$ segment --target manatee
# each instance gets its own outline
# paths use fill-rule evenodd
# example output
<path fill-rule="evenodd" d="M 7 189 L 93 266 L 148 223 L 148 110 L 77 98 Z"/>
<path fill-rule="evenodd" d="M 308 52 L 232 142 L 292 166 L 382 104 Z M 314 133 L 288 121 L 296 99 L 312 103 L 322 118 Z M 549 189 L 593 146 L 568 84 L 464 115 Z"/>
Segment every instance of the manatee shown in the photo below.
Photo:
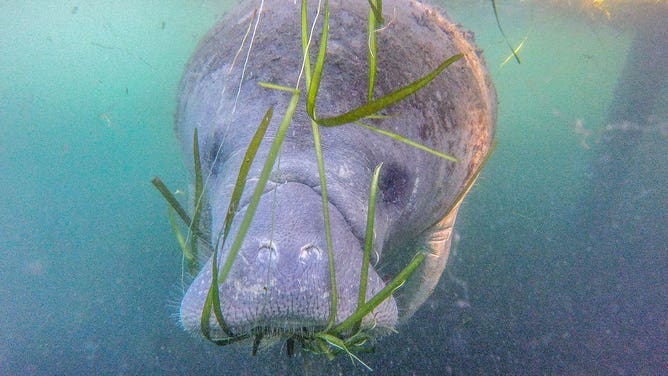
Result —
<path fill-rule="evenodd" d="M 458 205 L 491 148 L 495 132 L 496 95 L 479 50 L 473 45 L 472 36 L 450 21 L 444 12 L 415 1 L 387 0 L 383 2 L 384 25 L 377 32 L 377 73 L 373 97 L 380 97 L 422 77 L 455 54 L 464 55 L 418 92 L 380 112 L 387 116 L 367 118 L 363 122 L 396 134 L 459 159 L 454 162 L 354 124 L 320 128 L 333 248 L 336 301 L 335 324 L 347 319 L 357 308 L 370 182 L 375 166 L 382 163 L 376 204 L 372 259 L 368 271 L 366 300 L 382 289 L 418 252 L 427 256 L 414 274 L 398 289 L 365 317 L 360 326 L 373 340 L 387 333 L 412 316 L 429 296 L 445 267 Z M 182 298 L 179 321 L 187 331 L 201 335 L 208 316 L 207 339 L 224 343 L 231 338 L 301 338 L 326 329 L 330 315 L 331 286 L 324 228 L 322 198 L 311 126 L 302 94 L 276 162 L 240 250 L 224 282 L 216 284 L 225 329 L 211 312 L 202 313 L 212 278 L 213 253 L 206 251 L 202 266 Z M 230 233 L 237 232 L 272 141 L 292 94 L 261 86 L 261 82 L 294 87 L 299 80 L 303 60 L 300 29 L 300 1 L 274 0 L 265 2 L 245 1 L 227 14 L 206 34 L 187 65 L 178 92 L 175 128 L 187 161 L 192 161 L 195 128 L 204 178 L 202 228 L 217 257 L 217 269 L 221 269 L 232 242 L 216 247 L 238 172 L 250 142 L 268 107 L 275 112 L 250 171 Z M 364 0 L 330 0 L 329 40 L 316 109 L 318 117 L 337 115 L 368 102 L 367 18 L 370 4 Z M 318 2 L 309 0 L 309 21 L 314 19 Z M 316 28 L 311 56 L 315 57 L 321 28 Z"/>

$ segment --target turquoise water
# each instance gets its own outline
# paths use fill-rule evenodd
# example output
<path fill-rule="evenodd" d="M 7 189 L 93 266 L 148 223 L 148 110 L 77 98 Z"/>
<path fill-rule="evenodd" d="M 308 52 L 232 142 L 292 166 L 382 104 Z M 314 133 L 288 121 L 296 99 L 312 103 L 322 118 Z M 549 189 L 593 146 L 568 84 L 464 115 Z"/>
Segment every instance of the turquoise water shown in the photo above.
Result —
<path fill-rule="evenodd" d="M 186 174 L 172 128 L 177 86 L 183 67 L 198 41 L 229 5 L 210 1 L 169 1 L 118 1 L 6 1 L 0 4 L 0 255 L 0 374 L 277 374 L 303 371 L 302 358 L 288 359 L 272 350 L 253 358 L 248 347 L 219 348 L 183 333 L 175 318 L 181 293 L 181 256 L 167 223 L 165 204 L 149 183 L 155 174 L 172 187 L 186 188 Z M 498 147 L 460 212 L 457 228 L 459 238 L 447 270 L 432 298 L 400 333 L 383 340 L 373 354 L 363 354 L 363 359 L 380 374 L 657 374 L 668 365 L 668 290 L 666 235 L 665 156 L 666 82 L 650 123 L 660 130 L 644 139 L 648 151 L 621 158 L 643 166 L 619 194 L 618 217 L 634 216 L 619 232 L 598 228 L 587 219 L 607 216 L 589 205 L 594 187 L 602 184 L 596 169 L 607 150 L 606 127 L 611 104 L 634 37 L 633 27 L 591 20 L 587 16 L 518 3 L 499 4 L 504 29 L 514 45 L 527 38 L 520 54 L 523 63 L 503 63 L 509 53 L 488 2 L 444 2 L 451 16 L 475 32 L 479 46 L 483 49 L 499 95 Z M 328 372 L 365 373 L 344 358 L 322 367 Z"/>

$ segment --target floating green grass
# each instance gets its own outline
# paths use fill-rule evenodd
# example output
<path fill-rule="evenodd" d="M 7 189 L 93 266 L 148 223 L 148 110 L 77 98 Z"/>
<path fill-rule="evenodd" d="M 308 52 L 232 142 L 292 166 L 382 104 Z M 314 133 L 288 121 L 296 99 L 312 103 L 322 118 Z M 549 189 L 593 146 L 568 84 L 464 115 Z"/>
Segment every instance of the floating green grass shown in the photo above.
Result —
<path fill-rule="evenodd" d="M 320 77 L 322 73 L 322 69 L 317 69 L 324 64 L 329 20 L 329 13 L 328 0 L 325 0 L 321 40 L 318 54 L 316 59 L 316 71 L 310 72 L 309 39 L 306 27 L 308 24 L 306 8 L 306 0 L 302 0 L 301 22 L 302 28 L 302 48 L 306 87 L 308 88 L 306 109 L 307 113 L 311 112 L 310 120 L 318 171 L 321 190 L 322 206 L 326 246 L 328 261 L 328 268 L 330 283 L 330 310 L 326 330 L 329 330 L 334 324 L 336 318 L 337 306 L 337 295 L 333 248 L 332 242 L 329 211 L 328 208 L 329 203 L 328 198 L 325 170 L 318 125 L 313 119 L 315 115 L 313 107 L 319 86 Z"/>
<path fill-rule="evenodd" d="M 459 159 L 449 155 L 445 154 L 416 142 L 389 131 L 379 128 L 368 125 L 363 123 L 359 121 L 356 121 L 355 124 L 398 141 L 442 158 L 455 162 L 459 162 Z"/>
<path fill-rule="evenodd" d="M 289 124 L 296 108 L 299 97 L 298 91 L 293 94 L 285 114 L 269 150 L 269 153 L 265 161 L 258 180 L 237 233 L 220 272 L 217 267 L 217 258 L 218 248 L 213 252 L 212 267 L 212 281 L 202 314 L 201 325 L 204 335 L 213 342 L 220 345 L 227 345 L 248 338 L 251 333 L 244 333 L 237 335 L 233 334 L 225 322 L 220 307 L 218 292 L 218 286 L 223 284 L 241 247 L 244 238 L 254 215 L 278 154 Z M 220 339 L 212 339 L 210 335 L 209 320 L 211 308 L 213 308 L 215 317 L 222 330 L 229 337 Z M 251 148 L 255 148 L 255 152 L 259 146 L 259 142 L 256 138 L 262 138 L 257 131 L 253 140 L 258 142 L 251 142 Z M 241 184 L 237 183 L 235 190 Z M 245 182 L 245 178 L 240 180 Z"/>
<path fill-rule="evenodd" d="M 315 121 L 311 120 L 312 131 L 319 175 L 319 179 L 320 183 L 325 235 L 327 251 L 329 276 L 330 282 L 330 312 L 327 325 L 327 331 L 333 326 L 336 318 L 337 306 L 337 296 L 334 257 L 331 232 L 329 211 L 328 209 L 329 203 L 328 198 L 324 163 L 318 126 Z"/>
<path fill-rule="evenodd" d="M 368 273 L 371 251 L 373 246 L 374 230 L 375 208 L 378 181 L 382 164 L 382 162 L 375 167 L 372 177 L 369 193 L 369 199 L 367 211 L 367 222 L 365 234 L 365 240 L 361 270 L 358 297 L 358 308 L 362 307 L 366 301 L 366 296 Z M 361 325 L 361 321 L 355 324 L 353 331 L 358 332 Z"/>
<path fill-rule="evenodd" d="M 519 52 L 524 46 L 524 45 L 528 38 L 528 35 L 523 38 L 523 39 L 518 45 L 515 49 L 512 50 L 511 54 L 508 55 L 500 65 L 500 67 L 502 67 L 506 65 L 513 57 L 517 57 Z"/>
<path fill-rule="evenodd" d="M 424 254 L 418 253 L 413 258 L 410 263 L 389 282 L 385 286 L 381 291 L 376 294 L 363 305 L 357 309 L 354 313 L 332 329 L 332 333 L 341 334 L 353 327 L 369 313 L 384 301 L 390 297 L 393 292 L 403 285 L 406 281 L 414 272 L 424 259 Z"/>
<path fill-rule="evenodd" d="M 235 336 L 228 327 L 224 319 L 220 306 L 220 302 L 218 288 L 219 284 L 218 263 L 217 255 L 218 249 L 222 250 L 228 235 L 243 192 L 244 191 L 248 173 L 273 115 L 273 107 L 270 107 L 266 112 L 251 140 L 245 154 L 240 167 L 226 214 L 224 221 L 223 228 L 218 234 L 215 250 L 212 259 L 212 274 L 211 283 L 204 306 L 200 324 L 202 332 L 206 338 L 220 345 L 226 344 L 244 339 L 248 336 Z M 210 333 L 209 320 L 211 309 L 213 310 L 216 320 L 223 331 L 228 337 L 227 339 L 212 339 Z"/>
<path fill-rule="evenodd" d="M 170 206 L 168 209 L 168 215 L 170 227 L 172 230 L 176 238 L 183 255 L 187 262 L 189 262 L 189 260 L 192 256 L 190 253 L 190 248 L 187 246 L 185 238 L 181 232 L 178 226 L 175 215 L 175 210 Z"/>
<path fill-rule="evenodd" d="M 158 177 L 153 177 L 151 181 L 155 188 L 158 190 L 169 205 L 168 209 L 176 213 L 191 231 L 197 234 L 202 244 L 210 250 L 212 249 L 211 244 L 204 238 L 201 229 L 191 226 L 192 220 L 185 210 L 172 193 Z M 174 233 L 178 241 L 184 257 L 187 263 L 187 267 L 189 271 L 197 268 L 197 259 L 191 250 L 190 246 L 187 245 L 187 241 L 179 230 L 175 220 L 173 222 L 170 218 L 170 226 Z M 193 266 L 190 265 L 192 262 Z"/>
<path fill-rule="evenodd" d="M 153 177 L 151 181 L 155 188 L 160 192 L 163 197 L 167 202 L 172 209 L 177 213 L 184 223 L 190 225 L 191 221 L 190 217 L 185 210 L 181 205 L 176 198 L 160 179 L 157 177 Z"/>
<path fill-rule="evenodd" d="M 262 194 L 279 153 L 279 150 L 285 137 L 287 130 L 297 106 L 300 93 L 297 91 L 292 95 L 284 116 L 279 126 L 269 150 L 269 152 L 264 164 L 243 218 L 240 224 L 239 229 L 235 236 L 233 243 L 229 251 L 217 282 L 218 284 L 222 284 L 227 276 L 236 257 L 256 211 Z"/>
<path fill-rule="evenodd" d="M 203 197 L 203 185 L 199 147 L 197 127 L 193 131 L 193 150 L 195 181 L 194 191 L 195 190 L 192 221 L 189 226 L 189 231 L 188 233 L 191 239 L 190 244 L 191 248 L 192 262 L 188 262 L 188 270 L 192 276 L 197 273 L 199 269 L 198 258 L 198 245 L 199 231 L 194 231 L 200 228 L 200 220 Z"/>
<path fill-rule="evenodd" d="M 308 352 L 327 356 L 330 360 L 337 354 L 342 352 L 352 356 L 354 351 L 362 352 L 369 351 L 373 348 L 366 346 L 369 336 L 364 330 L 360 330 L 350 333 L 352 329 L 360 327 L 362 319 L 374 310 L 377 306 L 390 297 L 395 290 L 402 286 L 405 282 L 415 271 L 425 258 L 424 254 L 417 253 L 408 265 L 379 292 L 361 306 L 359 306 L 353 314 L 337 325 L 330 330 L 324 330 L 316 333 L 303 339 L 303 346 Z M 357 360 L 366 367 L 371 369 L 355 356 L 352 357 Z"/>
<path fill-rule="evenodd" d="M 376 30 L 380 27 L 383 22 L 382 17 L 382 10 L 378 6 L 377 1 L 373 0 L 369 0 L 370 8 L 368 15 L 367 27 L 368 41 L 368 50 L 367 54 L 368 62 L 368 77 L 367 100 L 369 102 L 373 100 L 373 96 L 375 80 L 377 68 L 377 51 Z M 378 3 L 382 6 L 382 2 Z"/>
<path fill-rule="evenodd" d="M 309 86 L 309 93 L 307 99 L 307 114 L 321 126 L 337 126 L 352 123 L 366 117 L 377 114 L 380 111 L 404 99 L 413 94 L 429 83 L 450 65 L 463 57 L 463 54 L 457 54 L 447 59 L 436 68 L 425 76 L 378 99 L 369 101 L 365 104 L 350 110 L 342 114 L 324 118 L 317 118 L 315 112 L 316 99 L 322 71 L 324 64 L 324 57 L 323 46 L 326 46 L 327 36 L 323 25 L 323 31 L 318 58 L 314 67 L 313 77 Z M 324 13 L 328 14 L 327 9 Z"/>
<path fill-rule="evenodd" d="M 384 19 L 382 15 L 382 0 L 368 0 L 369 6 L 370 6 L 370 10 L 373 14 L 375 19 L 381 24 L 385 23 Z"/>
<path fill-rule="evenodd" d="M 241 197 L 243 193 L 252 162 L 254 161 L 258 150 L 273 115 L 273 107 L 270 107 L 266 112 L 251 141 L 243 158 L 228 208 L 226 212 L 223 229 L 220 233 L 218 243 L 223 246 L 228 235 L 234 215 L 238 208 Z"/>
<path fill-rule="evenodd" d="M 328 0 L 325 0 L 324 7 L 324 14 L 322 24 L 321 38 L 317 56 L 313 70 L 310 75 L 311 77 L 309 81 L 308 69 L 307 72 L 307 86 L 308 88 L 306 100 L 306 111 L 310 118 L 315 121 L 316 120 L 315 109 L 316 98 L 319 90 L 320 82 L 324 65 L 326 52 L 329 26 L 329 11 Z M 302 48 L 306 51 L 304 60 L 306 61 L 310 60 L 308 50 L 308 46 Z M 305 6 L 306 1 L 302 1 L 302 6 Z"/>
<path fill-rule="evenodd" d="M 340 338 L 330 334 L 324 333 L 318 333 L 313 337 L 321 342 L 319 343 L 325 343 L 329 346 L 335 351 L 340 351 L 347 354 L 351 359 L 351 360 L 355 360 L 361 364 L 370 371 L 374 370 L 362 361 L 362 360 L 349 350 L 344 340 Z M 325 350 L 329 354 L 330 352 L 321 346 L 321 350 Z"/>
<path fill-rule="evenodd" d="M 430 82 L 451 64 L 463 57 L 463 54 L 456 54 L 446 60 L 430 73 L 423 77 L 395 91 L 375 100 L 370 101 L 363 105 L 353 109 L 343 114 L 321 119 L 317 119 L 318 124 L 322 126 L 334 126 L 352 123 L 363 118 L 373 115 L 386 108 L 404 99 L 413 94 Z"/>
<path fill-rule="evenodd" d="M 491 0 L 493 10 L 498 28 L 503 38 L 511 52 L 512 55 L 515 59 L 518 64 L 521 64 L 521 61 L 517 52 L 518 52 L 521 46 L 517 48 L 513 48 L 504 31 L 502 27 L 498 13 L 497 5 L 495 0 Z"/>

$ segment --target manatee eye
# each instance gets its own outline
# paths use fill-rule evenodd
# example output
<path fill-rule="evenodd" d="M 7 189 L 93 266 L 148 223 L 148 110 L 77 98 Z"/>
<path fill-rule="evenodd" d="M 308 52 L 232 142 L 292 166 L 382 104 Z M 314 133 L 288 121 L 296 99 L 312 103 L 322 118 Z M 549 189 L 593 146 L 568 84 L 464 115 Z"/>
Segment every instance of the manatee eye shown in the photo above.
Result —
<path fill-rule="evenodd" d="M 378 184 L 378 188 L 382 194 L 382 199 L 384 203 L 397 205 L 401 205 L 405 204 L 412 189 L 412 185 L 413 185 L 408 172 L 405 168 L 395 163 L 390 163 L 383 166 L 381 175 Z"/>

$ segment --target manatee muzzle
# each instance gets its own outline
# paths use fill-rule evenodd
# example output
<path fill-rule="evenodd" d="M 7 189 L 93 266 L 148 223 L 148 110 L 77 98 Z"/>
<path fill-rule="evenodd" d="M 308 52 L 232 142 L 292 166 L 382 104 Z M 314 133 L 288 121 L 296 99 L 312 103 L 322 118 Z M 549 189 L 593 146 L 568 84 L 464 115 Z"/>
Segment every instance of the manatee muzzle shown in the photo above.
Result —
<path fill-rule="evenodd" d="M 212 260 L 208 261 L 193 282 L 182 300 L 180 315 L 182 325 L 191 332 L 202 333 L 202 318 L 206 298 L 212 285 L 217 285 L 221 312 L 230 333 L 225 333 L 214 313 L 209 313 L 209 335 L 211 339 L 262 334 L 290 336 L 311 334 L 325 329 L 330 318 L 331 293 L 336 290 L 336 312 L 335 323 L 341 323 L 357 309 L 362 261 L 362 245 L 336 207 L 330 204 L 329 209 L 335 281 L 331 280 L 327 247 L 325 239 L 321 195 L 311 187 L 300 183 L 288 182 L 276 186 L 262 196 L 251 226 L 229 273 L 222 283 L 212 284 Z M 362 328 L 383 333 L 395 327 L 398 316 L 397 307 L 393 298 L 389 297 L 363 319 Z M 372 266 L 369 266 L 367 282 L 367 300 L 380 291 L 385 285 Z M 222 267 L 232 242 L 228 241 L 217 256 L 218 270 Z M 239 224 L 234 221 L 230 234 L 235 233 Z M 243 208 L 235 218 L 243 217 Z"/>

